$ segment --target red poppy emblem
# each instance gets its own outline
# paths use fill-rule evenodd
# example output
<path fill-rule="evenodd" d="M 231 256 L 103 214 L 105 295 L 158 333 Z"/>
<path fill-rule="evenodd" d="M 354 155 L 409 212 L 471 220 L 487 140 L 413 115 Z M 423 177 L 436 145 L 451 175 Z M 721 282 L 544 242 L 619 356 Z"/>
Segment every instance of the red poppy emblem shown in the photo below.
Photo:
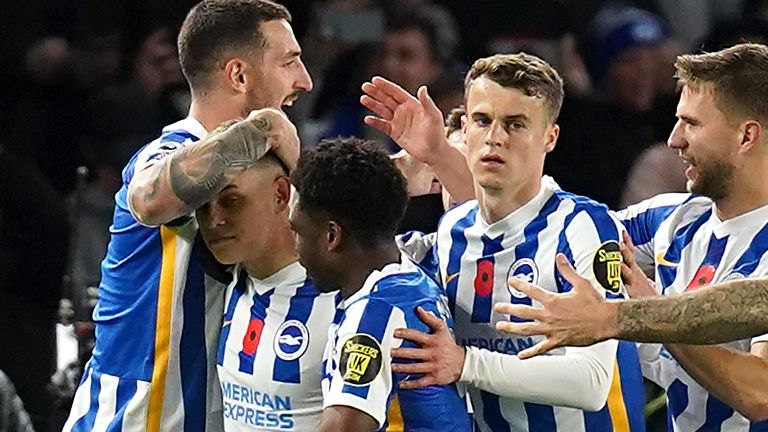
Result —
<path fill-rule="evenodd" d="M 243 341 L 243 353 L 250 356 L 256 353 L 265 322 L 259 319 L 251 319 L 247 330 L 244 336 Z"/>
<path fill-rule="evenodd" d="M 477 271 L 474 283 L 475 290 L 477 294 L 483 297 L 489 297 L 493 290 L 494 270 L 494 263 L 490 260 L 484 259 L 477 262 Z"/>
<path fill-rule="evenodd" d="M 686 291 L 696 290 L 697 289 L 710 284 L 714 278 L 716 267 L 711 265 L 705 265 L 699 268 L 699 269 L 687 286 Z"/>

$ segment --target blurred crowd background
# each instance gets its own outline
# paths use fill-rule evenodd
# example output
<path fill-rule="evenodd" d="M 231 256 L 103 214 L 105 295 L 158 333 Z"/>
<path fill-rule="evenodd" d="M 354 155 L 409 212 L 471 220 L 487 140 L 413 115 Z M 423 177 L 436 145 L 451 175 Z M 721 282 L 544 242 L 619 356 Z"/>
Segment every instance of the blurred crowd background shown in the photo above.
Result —
<path fill-rule="evenodd" d="M 684 190 L 683 168 L 674 153 L 663 146 L 673 125 L 676 100 L 673 62 L 679 53 L 715 50 L 743 41 L 765 43 L 768 38 L 768 0 L 285 0 L 316 90 L 301 97 L 288 113 L 299 129 L 303 145 L 311 145 L 326 136 L 353 135 L 375 139 L 394 152 L 397 146 L 361 122 L 366 110 L 358 103 L 361 84 L 375 74 L 390 78 L 412 92 L 425 83 L 444 113 L 462 102 L 464 73 L 476 58 L 495 53 L 524 51 L 538 55 L 559 69 L 566 82 L 566 97 L 559 123 L 563 129 L 556 149 L 548 158 L 546 169 L 564 188 L 619 208 L 660 192 Z M 56 358 L 56 323 L 79 322 L 78 335 L 85 337 L 111 225 L 113 197 L 121 182 L 121 169 L 133 153 L 158 134 L 161 127 L 185 116 L 190 98 L 177 60 L 175 38 L 185 13 L 197 0 L 4 0 L 0 23 L 0 104 L 0 369 L 9 375 L 39 431 L 56 430 L 69 407 L 68 360 Z"/>

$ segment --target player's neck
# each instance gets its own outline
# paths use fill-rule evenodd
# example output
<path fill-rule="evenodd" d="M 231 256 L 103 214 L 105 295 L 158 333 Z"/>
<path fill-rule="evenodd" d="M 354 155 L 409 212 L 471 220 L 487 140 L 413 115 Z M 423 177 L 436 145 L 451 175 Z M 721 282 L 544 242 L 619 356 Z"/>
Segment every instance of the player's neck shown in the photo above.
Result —
<path fill-rule="evenodd" d="M 271 237 L 264 242 L 270 246 L 264 253 L 243 262 L 243 267 L 251 277 L 261 280 L 268 278 L 282 269 L 298 260 L 298 255 L 296 251 L 294 238 L 289 229 L 275 229 Z"/>
<path fill-rule="evenodd" d="M 517 185 L 508 185 L 507 187 L 498 189 L 486 189 L 478 186 L 476 192 L 480 209 L 481 215 L 486 222 L 490 224 L 497 222 L 506 217 L 518 209 L 526 204 L 537 195 L 541 187 L 541 177 L 539 176 Z"/>
<path fill-rule="evenodd" d="M 743 169 L 736 173 L 727 196 L 715 202 L 716 213 L 719 219 L 723 221 L 742 215 L 763 206 L 768 205 L 768 168 L 764 169 Z"/>
<path fill-rule="evenodd" d="M 379 270 L 391 263 L 399 262 L 400 256 L 399 250 L 394 242 L 390 242 L 373 248 L 363 247 L 357 245 L 342 259 L 352 265 L 347 265 L 347 270 L 340 275 L 340 289 L 343 299 L 348 298 L 360 290 L 371 273 L 375 270 Z"/>
<path fill-rule="evenodd" d="M 242 116 L 242 112 L 238 106 L 233 105 L 231 101 L 211 96 L 209 97 L 193 97 L 190 107 L 189 116 L 194 118 L 201 123 L 206 130 L 210 132 L 222 123 Z"/>

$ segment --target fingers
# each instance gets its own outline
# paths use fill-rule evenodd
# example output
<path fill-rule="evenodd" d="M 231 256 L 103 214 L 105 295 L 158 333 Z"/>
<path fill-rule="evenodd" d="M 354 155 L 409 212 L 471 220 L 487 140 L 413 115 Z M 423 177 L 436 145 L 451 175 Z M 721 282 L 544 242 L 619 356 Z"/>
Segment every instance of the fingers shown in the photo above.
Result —
<path fill-rule="evenodd" d="M 400 105 L 413 98 L 408 93 L 401 89 L 400 90 L 405 93 L 405 98 L 400 95 L 395 95 L 385 87 L 367 82 L 362 85 L 361 89 L 366 94 L 364 95 L 378 102 L 392 111 L 393 111 Z M 361 103 L 363 102 L 361 96 Z"/>
<path fill-rule="evenodd" d="M 622 255 L 624 262 L 628 264 L 632 268 L 636 267 L 634 252 L 634 246 L 627 232 L 626 231 L 622 234 L 624 242 L 620 246 L 620 251 Z"/>
<path fill-rule="evenodd" d="M 372 127 L 389 136 L 392 130 L 392 128 L 389 122 L 380 118 L 373 116 L 364 116 L 364 123 Z"/>
<path fill-rule="evenodd" d="M 393 118 L 394 112 L 393 113 L 394 108 L 389 108 L 384 104 L 377 100 L 367 95 L 360 96 L 360 103 L 365 107 L 377 115 L 387 120 L 391 120 Z"/>
<path fill-rule="evenodd" d="M 621 272 L 624 283 L 628 286 L 633 284 L 634 280 L 634 275 L 632 270 L 626 263 L 622 263 L 621 266 Z"/>
<path fill-rule="evenodd" d="M 540 302 L 544 302 L 554 297 L 554 294 L 547 291 L 543 290 L 536 286 L 515 277 L 510 277 L 507 282 L 509 286 L 523 293 L 529 297 L 535 300 Z"/>
<path fill-rule="evenodd" d="M 626 231 L 622 231 L 622 235 L 624 242 L 625 243 L 632 249 L 636 248 L 635 247 L 635 245 L 634 245 L 631 237 L 628 232 L 628 231 L 624 230 Z"/>
<path fill-rule="evenodd" d="M 418 362 L 412 363 L 392 363 L 391 368 L 392 372 L 396 373 L 409 374 L 427 374 L 433 372 L 434 365 L 430 363 Z"/>
<path fill-rule="evenodd" d="M 422 106 L 429 112 L 434 114 L 438 114 L 442 122 L 443 117 L 442 113 L 434 101 L 428 93 L 428 90 L 426 86 L 421 86 L 417 92 L 417 96 Z"/>
<path fill-rule="evenodd" d="M 377 87 L 383 94 L 399 103 L 404 103 L 414 98 L 404 89 L 397 84 L 379 76 L 372 77 L 371 83 Z"/>
<path fill-rule="evenodd" d="M 543 334 L 544 331 L 540 323 L 533 322 L 519 323 L 501 321 L 496 323 L 496 329 L 501 332 L 518 335 L 524 335 L 526 336 Z"/>
<path fill-rule="evenodd" d="M 518 353 L 517 356 L 521 359 L 525 359 L 537 356 L 545 353 L 553 349 L 558 347 L 559 345 L 551 339 L 547 338 L 530 348 L 528 348 Z"/>
<path fill-rule="evenodd" d="M 536 308 L 526 305 L 517 305 L 509 303 L 496 303 L 494 309 L 497 313 L 514 316 L 518 318 L 532 320 L 540 320 L 542 317 L 542 309 Z"/>
<path fill-rule="evenodd" d="M 394 336 L 398 338 L 411 341 L 423 346 L 427 345 L 430 341 L 431 335 L 417 330 L 400 328 L 395 330 Z"/>
<path fill-rule="evenodd" d="M 556 265 L 558 270 L 565 279 L 572 284 L 574 290 L 578 289 L 581 284 L 585 282 L 590 285 L 591 285 L 586 279 L 582 277 L 577 273 L 564 254 L 559 253 L 556 258 Z"/>
<path fill-rule="evenodd" d="M 404 380 L 400 382 L 399 388 L 405 390 L 415 389 L 429 386 L 435 384 L 436 380 L 430 376 L 426 376 L 416 380 Z"/>
<path fill-rule="evenodd" d="M 420 348 L 392 348 L 390 351 L 392 357 L 399 358 L 415 360 L 427 360 L 431 358 L 430 353 L 428 350 Z M 403 372 L 409 372 L 408 370 Z"/>
<path fill-rule="evenodd" d="M 442 319 L 438 317 L 433 313 L 427 311 L 420 306 L 416 308 L 416 312 L 419 318 L 432 329 L 433 333 L 448 327 L 447 324 Z"/>

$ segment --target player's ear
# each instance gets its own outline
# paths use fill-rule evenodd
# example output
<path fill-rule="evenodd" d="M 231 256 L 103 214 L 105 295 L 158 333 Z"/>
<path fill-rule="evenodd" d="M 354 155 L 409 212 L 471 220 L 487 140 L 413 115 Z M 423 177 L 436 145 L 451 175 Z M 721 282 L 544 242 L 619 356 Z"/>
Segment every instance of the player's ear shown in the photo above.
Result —
<path fill-rule="evenodd" d="M 276 205 L 275 210 L 276 214 L 286 210 L 289 206 L 291 195 L 291 189 L 290 182 L 287 176 L 282 175 L 275 179 L 274 186 L 274 196 Z"/>
<path fill-rule="evenodd" d="M 547 153 L 551 152 L 555 148 L 557 140 L 558 139 L 560 130 L 559 125 L 553 124 L 548 132 L 547 139 L 545 146 L 545 152 Z"/>
<path fill-rule="evenodd" d="M 230 87 L 237 93 L 244 93 L 247 91 L 248 79 L 246 72 L 247 64 L 239 58 L 232 58 L 225 64 L 224 69 L 226 80 Z"/>
<path fill-rule="evenodd" d="M 327 250 L 330 252 L 336 251 L 340 247 L 343 236 L 343 230 L 341 225 L 337 221 L 329 220 L 327 226 L 327 231 L 326 235 L 327 243 Z"/>

